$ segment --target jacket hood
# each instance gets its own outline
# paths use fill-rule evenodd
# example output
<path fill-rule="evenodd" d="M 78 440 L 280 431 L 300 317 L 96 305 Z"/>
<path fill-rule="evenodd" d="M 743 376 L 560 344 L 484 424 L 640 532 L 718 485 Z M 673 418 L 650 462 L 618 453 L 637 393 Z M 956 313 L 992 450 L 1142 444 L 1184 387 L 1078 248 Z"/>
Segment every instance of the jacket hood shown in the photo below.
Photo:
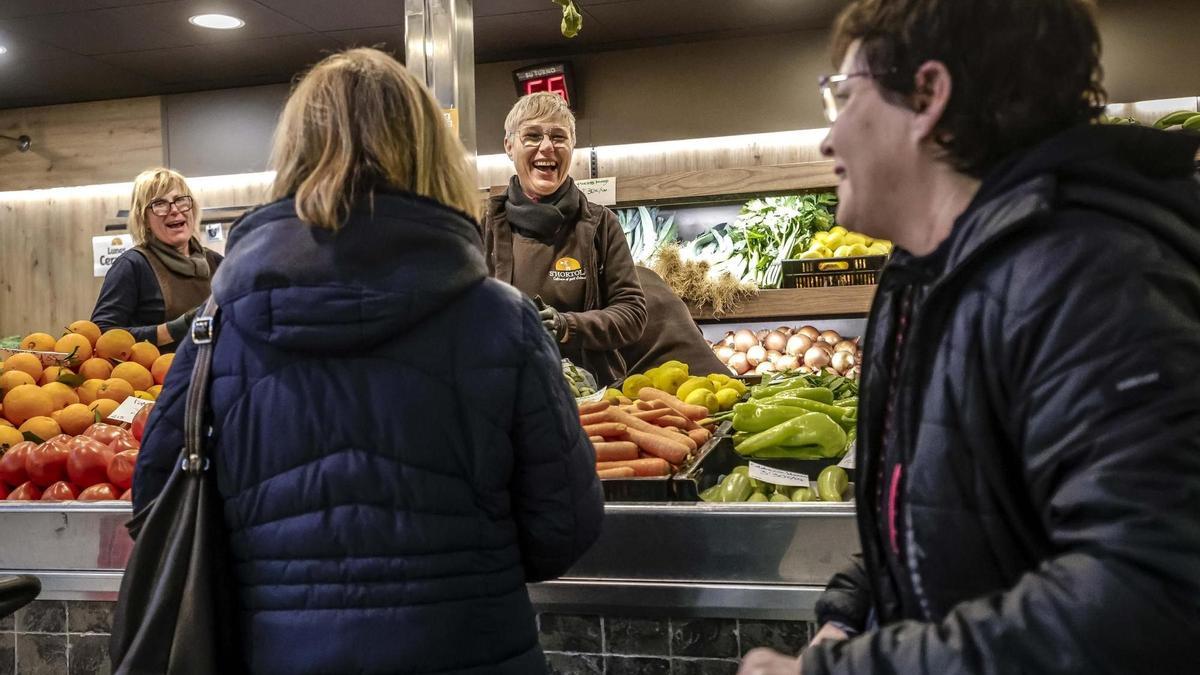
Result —
<path fill-rule="evenodd" d="M 345 225 L 336 232 L 307 225 L 296 216 L 294 198 L 285 198 L 247 214 L 230 233 L 225 260 L 213 281 L 213 293 L 225 318 L 247 337 L 290 350 L 367 349 L 400 335 L 487 277 L 478 226 L 466 216 L 432 200 L 406 193 L 376 193 L 371 203 L 364 199 L 352 212 Z"/>
<path fill-rule="evenodd" d="M 972 255 L 1015 230 L 1038 221 L 1034 216 L 1060 209 L 1083 208 L 1103 212 L 1144 227 L 1165 240 L 1200 267 L 1200 192 L 1195 165 L 1200 136 L 1135 126 L 1089 125 L 1070 129 L 1001 163 L 985 177 L 981 188 L 964 214 L 959 218 L 949 239 L 926 259 L 946 273 L 962 265 Z M 904 253 L 899 265 L 923 263 Z"/>

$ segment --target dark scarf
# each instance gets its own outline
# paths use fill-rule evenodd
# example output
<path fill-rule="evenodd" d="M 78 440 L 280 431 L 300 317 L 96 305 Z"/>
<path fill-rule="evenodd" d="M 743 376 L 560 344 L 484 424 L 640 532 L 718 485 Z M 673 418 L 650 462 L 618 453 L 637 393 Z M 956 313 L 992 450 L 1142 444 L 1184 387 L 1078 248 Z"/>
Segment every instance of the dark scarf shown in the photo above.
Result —
<path fill-rule="evenodd" d="M 168 270 L 181 276 L 207 279 L 211 278 L 211 269 L 203 248 L 196 237 L 191 237 L 189 244 L 189 256 L 184 256 L 176 249 L 163 243 L 154 236 L 149 236 L 146 245 L 147 249 L 154 253 Z"/>
<path fill-rule="evenodd" d="M 581 200 L 572 180 L 569 176 L 557 191 L 537 201 L 531 200 L 525 193 L 520 184 L 518 177 L 514 175 L 510 180 L 505 208 L 506 217 L 511 227 L 524 236 L 544 241 L 552 238 L 563 225 L 573 225 L 577 219 Z"/>

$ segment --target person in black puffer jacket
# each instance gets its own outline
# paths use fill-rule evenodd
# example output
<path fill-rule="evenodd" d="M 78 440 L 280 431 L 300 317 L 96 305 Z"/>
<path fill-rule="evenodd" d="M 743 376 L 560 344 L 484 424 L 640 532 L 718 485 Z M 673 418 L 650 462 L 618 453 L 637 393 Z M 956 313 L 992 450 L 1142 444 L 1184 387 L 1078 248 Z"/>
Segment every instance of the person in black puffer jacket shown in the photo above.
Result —
<path fill-rule="evenodd" d="M 597 538 L 604 508 L 592 448 L 581 429 L 555 347 L 530 299 L 488 275 L 478 223 L 468 214 L 480 208 L 463 148 L 443 124 L 439 107 L 422 84 L 390 56 L 376 50 L 356 49 L 327 57 L 299 82 L 282 115 L 275 148 L 275 202 L 247 214 L 234 229 L 212 291 L 220 309 L 212 363 L 213 462 L 230 538 L 246 667 L 252 673 L 411 673 L 527 675 L 547 672 L 525 583 L 561 576 Z M 145 431 L 133 493 L 138 512 L 157 496 L 177 463 L 195 347 L 189 336 L 184 341 Z"/>
<path fill-rule="evenodd" d="M 862 554 L 833 579 L 816 607 L 821 630 L 800 660 L 758 650 L 744 660 L 742 673 L 947 675 L 962 673 L 1196 673 L 1200 659 L 1200 189 L 1194 166 L 1200 138 L 1183 133 L 1095 124 L 1103 94 L 1098 79 L 1099 38 L 1083 1 L 858 0 L 845 11 L 836 31 L 845 76 L 826 81 L 828 111 L 835 123 L 824 145 L 841 179 L 839 220 L 868 234 L 895 240 L 900 249 L 883 272 L 867 328 L 859 420 L 856 493 Z"/>

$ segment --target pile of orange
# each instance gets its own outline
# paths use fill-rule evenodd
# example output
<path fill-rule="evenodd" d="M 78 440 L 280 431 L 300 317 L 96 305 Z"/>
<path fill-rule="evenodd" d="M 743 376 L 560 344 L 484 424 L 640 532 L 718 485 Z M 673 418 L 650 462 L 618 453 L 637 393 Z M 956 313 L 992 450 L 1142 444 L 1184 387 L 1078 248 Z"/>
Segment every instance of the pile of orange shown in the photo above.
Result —
<path fill-rule="evenodd" d="M 155 400 L 161 392 L 162 386 L 175 354 L 161 354 L 156 346 L 149 342 L 138 342 L 127 330 L 115 329 L 103 332 L 91 321 L 76 321 L 57 339 L 46 333 L 32 333 L 21 340 L 20 348 L 32 351 L 64 353 L 68 356 L 45 368 L 39 355 L 23 352 L 12 354 L 0 365 L 0 449 L 21 441 L 26 432 L 45 440 L 62 433 L 78 435 L 95 422 L 106 419 L 129 396 Z"/>

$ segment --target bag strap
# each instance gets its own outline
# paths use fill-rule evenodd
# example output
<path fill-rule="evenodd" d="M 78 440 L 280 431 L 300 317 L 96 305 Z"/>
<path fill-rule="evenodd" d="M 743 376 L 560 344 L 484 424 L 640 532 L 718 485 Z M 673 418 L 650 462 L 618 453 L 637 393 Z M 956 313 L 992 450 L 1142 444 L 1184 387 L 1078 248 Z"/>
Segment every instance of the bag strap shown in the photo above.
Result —
<path fill-rule="evenodd" d="M 196 348 L 196 355 L 186 402 L 184 425 L 185 453 L 182 469 L 191 473 L 200 473 L 208 468 L 208 459 L 205 453 L 204 437 L 203 433 L 210 381 L 213 344 L 215 339 L 216 317 L 219 308 L 214 298 L 210 296 L 195 317 L 191 330 L 192 340 Z"/>

